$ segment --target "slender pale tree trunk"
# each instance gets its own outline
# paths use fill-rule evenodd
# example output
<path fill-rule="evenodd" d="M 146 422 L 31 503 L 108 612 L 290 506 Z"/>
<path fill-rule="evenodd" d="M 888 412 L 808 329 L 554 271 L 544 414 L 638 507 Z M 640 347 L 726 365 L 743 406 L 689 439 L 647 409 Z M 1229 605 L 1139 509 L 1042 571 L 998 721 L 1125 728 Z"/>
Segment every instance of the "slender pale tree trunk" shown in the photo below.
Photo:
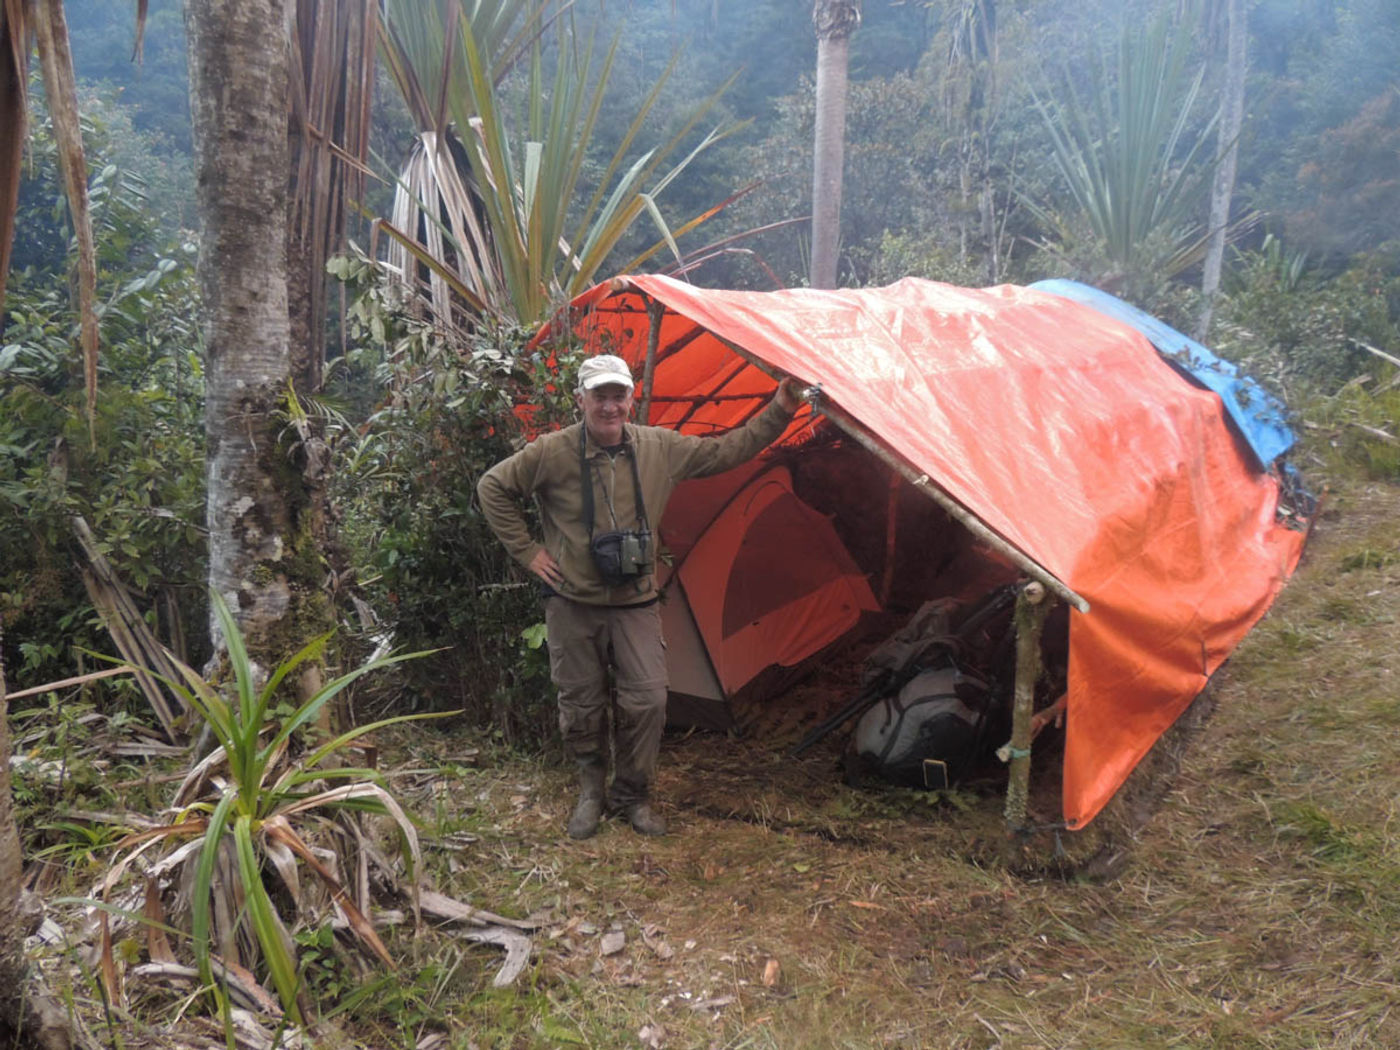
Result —
<path fill-rule="evenodd" d="M 836 288 L 842 188 L 849 39 L 861 20 L 859 0 L 816 0 L 813 10 L 813 20 L 818 42 L 816 81 L 810 284 L 813 288 Z"/>
<path fill-rule="evenodd" d="M 1213 181 L 1209 224 L 1210 237 L 1204 262 L 1202 287 L 1203 303 L 1195 334 L 1198 341 L 1204 341 L 1208 334 L 1219 289 L 1237 167 L 1239 136 L 1243 125 L 1247 58 L 1246 12 L 1244 0 L 1228 0 L 1227 65 L 1218 135 L 1221 156 Z"/>
<path fill-rule="evenodd" d="M 10 777 L 10 746 L 4 665 L 0 656 L 0 1046 L 34 1047 L 40 1050 L 69 1050 L 71 1040 L 65 1016 L 59 1004 L 28 980 L 23 943 L 34 925 L 22 904 L 22 895 L 20 842 L 15 819 Z M 3 630 L 0 626 L 0 655 L 3 649 Z"/>
<path fill-rule="evenodd" d="M 206 416 L 210 582 L 234 611 L 254 659 L 264 664 L 285 654 L 298 640 L 285 636 L 288 623 L 307 624 L 305 603 L 325 604 L 317 586 L 318 562 L 304 519 L 307 504 L 305 479 L 289 445 L 297 439 L 285 416 L 293 373 L 289 326 L 287 267 L 289 0 L 186 0 L 191 107 L 202 236 L 199 264 L 206 352 Z M 319 610 L 310 620 L 317 625 L 326 618 Z M 211 614 L 211 633 L 221 642 Z"/>

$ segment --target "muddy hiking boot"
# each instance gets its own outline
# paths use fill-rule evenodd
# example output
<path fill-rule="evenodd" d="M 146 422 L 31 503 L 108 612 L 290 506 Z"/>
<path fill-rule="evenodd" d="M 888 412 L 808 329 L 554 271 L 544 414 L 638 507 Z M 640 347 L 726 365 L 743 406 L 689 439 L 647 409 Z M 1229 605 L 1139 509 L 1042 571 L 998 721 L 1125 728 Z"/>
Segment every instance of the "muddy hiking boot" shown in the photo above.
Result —
<path fill-rule="evenodd" d="M 606 770 L 600 761 L 581 761 L 579 767 L 580 795 L 567 825 L 567 834 L 574 839 L 585 839 L 594 835 L 598 828 L 605 804 L 605 792 Z"/>
<path fill-rule="evenodd" d="M 648 803 L 640 802 L 625 807 L 624 813 L 632 828 L 640 834 L 651 836 L 658 836 L 665 835 L 667 831 L 667 825 L 663 818 L 653 812 Z"/>

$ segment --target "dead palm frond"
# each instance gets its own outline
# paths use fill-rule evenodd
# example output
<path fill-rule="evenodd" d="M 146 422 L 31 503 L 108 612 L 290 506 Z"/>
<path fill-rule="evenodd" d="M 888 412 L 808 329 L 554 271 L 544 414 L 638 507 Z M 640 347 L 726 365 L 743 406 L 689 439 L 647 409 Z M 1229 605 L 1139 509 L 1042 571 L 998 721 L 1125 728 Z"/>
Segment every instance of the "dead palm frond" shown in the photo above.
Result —
<path fill-rule="evenodd" d="M 363 197 L 368 155 L 377 21 L 377 0 L 296 0 L 296 17 L 290 40 L 292 61 L 291 96 L 290 265 L 301 271 L 288 275 L 297 283 L 305 281 L 305 302 L 292 307 L 303 311 L 306 367 L 300 370 L 298 388 L 309 394 L 319 387 L 321 372 L 321 319 L 325 317 L 326 260 L 345 247 L 348 221 Z"/>
<path fill-rule="evenodd" d="M 77 90 L 62 0 L 0 0 L 0 312 L 3 308 L 17 203 L 20 167 L 25 139 L 26 89 L 30 48 L 37 49 L 77 246 L 77 290 L 79 321 L 79 344 L 83 360 L 90 439 L 96 441 L 92 429 L 95 423 L 99 332 L 96 305 L 96 254 L 88 205 L 86 165 L 77 102 Z"/>

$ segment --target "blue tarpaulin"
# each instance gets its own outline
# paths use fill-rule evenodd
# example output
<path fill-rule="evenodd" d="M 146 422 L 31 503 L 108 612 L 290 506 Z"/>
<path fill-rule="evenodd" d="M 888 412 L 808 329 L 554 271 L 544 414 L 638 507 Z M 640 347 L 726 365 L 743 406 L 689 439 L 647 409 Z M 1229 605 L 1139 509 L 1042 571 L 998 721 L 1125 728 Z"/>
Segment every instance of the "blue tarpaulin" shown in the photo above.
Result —
<path fill-rule="evenodd" d="M 1284 406 L 1255 381 L 1239 372 L 1234 364 L 1218 357 L 1201 344 L 1147 313 L 1101 290 L 1069 279 L 1051 279 L 1032 283 L 1031 288 L 1055 294 L 1086 305 L 1141 332 L 1163 356 L 1221 398 L 1230 418 L 1257 458 L 1259 467 L 1266 470 L 1293 445 L 1295 438 L 1287 424 Z"/>

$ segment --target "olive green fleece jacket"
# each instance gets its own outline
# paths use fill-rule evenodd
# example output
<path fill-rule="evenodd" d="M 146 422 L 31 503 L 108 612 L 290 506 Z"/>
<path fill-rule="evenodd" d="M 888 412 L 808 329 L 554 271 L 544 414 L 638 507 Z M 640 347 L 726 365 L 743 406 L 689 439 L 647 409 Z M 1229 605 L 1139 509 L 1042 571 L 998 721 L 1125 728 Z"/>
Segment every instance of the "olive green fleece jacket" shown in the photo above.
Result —
<path fill-rule="evenodd" d="M 565 578 L 557 593 L 577 602 L 599 605 L 631 605 L 656 598 L 656 579 L 649 575 L 611 589 L 603 583 L 590 557 L 588 528 L 584 516 L 579 451 L 582 422 L 539 437 L 486 472 L 478 482 L 477 493 L 487 522 L 511 555 L 526 569 L 543 546 L 555 557 Z M 623 450 L 613 457 L 587 437 L 585 451 L 594 489 L 594 534 L 616 529 L 639 528 L 634 477 L 626 456 L 635 453 L 646 514 L 654 534 L 672 490 L 682 480 L 720 473 L 752 458 L 782 433 L 793 414 L 774 401 L 743 426 L 714 437 L 698 437 L 659 427 L 625 424 Z M 531 497 L 538 507 L 543 542 L 530 535 L 522 504 Z"/>

